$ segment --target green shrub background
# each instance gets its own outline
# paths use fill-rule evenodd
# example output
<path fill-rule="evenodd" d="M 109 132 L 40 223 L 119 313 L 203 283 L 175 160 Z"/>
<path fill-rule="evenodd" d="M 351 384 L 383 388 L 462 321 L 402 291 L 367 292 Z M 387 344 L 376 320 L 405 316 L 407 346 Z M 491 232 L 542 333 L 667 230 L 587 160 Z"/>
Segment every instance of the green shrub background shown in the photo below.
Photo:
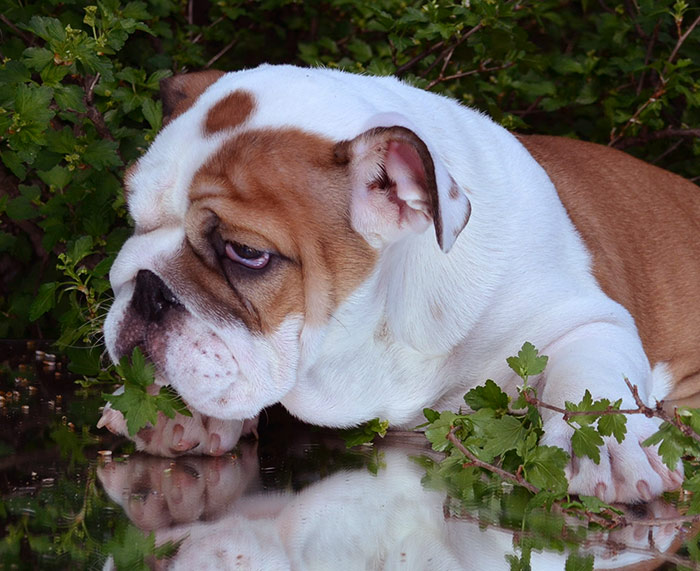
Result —
<path fill-rule="evenodd" d="M 420 87 L 445 94 L 484 111 L 511 130 L 565 135 L 609 144 L 692 179 L 700 180 L 700 8 L 683 1 L 613 0 L 462 1 L 352 0 L 307 1 L 269 0 L 258 2 L 171 0 L 85 2 L 80 0 L 0 0 L 0 337 L 58 337 L 64 346 L 93 342 L 111 295 L 106 277 L 112 259 L 131 230 L 120 187 L 123 169 L 142 154 L 161 126 L 162 110 L 158 97 L 158 81 L 174 73 L 207 68 L 234 70 L 265 62 L 322 65 L 378 75 L 395 74 Z"/>

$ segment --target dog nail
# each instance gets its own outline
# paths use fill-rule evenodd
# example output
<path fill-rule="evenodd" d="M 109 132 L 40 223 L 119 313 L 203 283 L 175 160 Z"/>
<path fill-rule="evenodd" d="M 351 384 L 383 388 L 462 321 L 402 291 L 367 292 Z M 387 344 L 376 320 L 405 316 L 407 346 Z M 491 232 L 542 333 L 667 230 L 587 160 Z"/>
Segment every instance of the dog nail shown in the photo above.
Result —
<path fill-rule="evenodd" d="M 210 436 L 208 450 L 210 455 L 219 455 L 220 453 L 221 439 L 219 434 L 215 433 Z"/>
<path fill-rule="evenodd" d="M 647 481 L 641 480 L 637 482 L 636 487 L 639 493 L 641 498 L 645 501 L 649 501 L 653 499 L 653 495 L 650 487 Z"/>

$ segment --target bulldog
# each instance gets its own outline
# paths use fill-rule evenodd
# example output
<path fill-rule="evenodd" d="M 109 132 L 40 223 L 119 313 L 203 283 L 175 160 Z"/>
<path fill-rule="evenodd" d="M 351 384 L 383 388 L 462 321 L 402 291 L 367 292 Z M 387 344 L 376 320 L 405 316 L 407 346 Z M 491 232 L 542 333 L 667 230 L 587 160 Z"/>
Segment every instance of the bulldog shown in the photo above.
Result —
<path fill-rule="evenodd" d="M 176 76 L 164 82 L 162 96 L 166 124 L 145 155 L 125 175 L 125 194 L 136 229 L 116 258 L 110 277 L 116 298 L 104 324 L 107 348 L 115 361 L 139 345 L 157 366 L 157 384 L 171 384 L 195 414 L 193 418 L 162 419 L 137 437 L 138 446 L 155 454 L 222 453 L 235 445 L 244 421 L 277 402 L 297 418 L 318 425 L 346 428 L 379 416 L 396 428 L 412 428 L 422 422 L 422 408 L 459 409 L 466 391 L 490 378 L 514 395 L 520 380 L 505 363 L 528 340 L 550 358 L 545 372 L 531 381 L 542 401 L 560 406 L 590 390 L 594 398 L 622 399 L 623 407 L 636 408 L 626 377 L 646 402 L 693 396 L 700 380 L 700 191 L 693 183 L 612 149 L 566 138 L 515 136 L 478 112 L 390 77 L 367 77 L 327 69 L 265 66 L 232 74 L 210 71 Z M 630 415 L 624 442 L 608 439 L 599 464 L 573 456 L 567 472 L 571 491 L 621 503 L 647 500 L 682 483 L 682 469 L 668 470 L 654 450 L 640 445 L 659 425 L 643 415 Z M 571 451 L 570 428 L 559 415 L 543 409 L 545 443 Z M 121 414 L 108 409 L 101 422 L 115 431 L 125 431 Z"/>

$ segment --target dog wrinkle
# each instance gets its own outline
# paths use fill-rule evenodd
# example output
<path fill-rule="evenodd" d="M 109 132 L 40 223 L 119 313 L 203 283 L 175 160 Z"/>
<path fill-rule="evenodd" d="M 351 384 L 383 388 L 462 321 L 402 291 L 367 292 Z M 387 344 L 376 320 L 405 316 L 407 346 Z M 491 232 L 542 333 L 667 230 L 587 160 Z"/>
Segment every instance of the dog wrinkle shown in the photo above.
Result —
<path fill-rule="evenodd" d="M 304 314 L 309 321 L 325 322 L 333 311 L 370 273 L 377 258 L 365 240 L 351 228 L 349 217 L 350 183 L 347 163 L 338 160 L 336 143 L 320 136 L 294 129 L 266 129 L 241 133 L 227 142 L 196 174 L 190 189 L 190 205 L 188 232 L 192 233 L 190 241 L 197 250 L 208 248 L 200 228 L 204 212 L 213 212 L 219 220 L 217 230 L 225 241 L 234 241 L 276 253 L 273 264 L 258 276 L 250 272 L 241 272 L 233 284 L 257 311 L 261 321 L 259 331 L 272 332 L 291 314 Z M 202 284 L 207 295 L 213 295 L 211 283 Z M 194 275 L 189 269 L 184 275 Z"/>
<path fill-rule="evenodd" d="M 207 114 L 204 126 L 204 133 L 208 136 L 227 129 L 233 129 L 243 124 L 253 113 L 255 106 L 253 95 L 248 92 L 241 90 L 237 90 L 227 95 L 216 103 Z"/>

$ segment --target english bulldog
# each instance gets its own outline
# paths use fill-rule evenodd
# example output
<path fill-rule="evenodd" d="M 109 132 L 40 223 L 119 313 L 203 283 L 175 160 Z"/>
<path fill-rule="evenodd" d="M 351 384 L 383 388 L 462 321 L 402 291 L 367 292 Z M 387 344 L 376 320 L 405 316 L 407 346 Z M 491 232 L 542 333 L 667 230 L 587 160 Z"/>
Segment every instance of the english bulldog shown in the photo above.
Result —
<path fill-rule="evenodd" d="M 646 402 L 692 396 L 700 383 L 700 190 L 690 182 L 610 148 L 564 138 L 513 135 L 479 112 L 389 77 L 372 77 L 331 70 L 268 65 L 232 73 L 210 71 L 176 76 L 163 83 L 162 97 L 167 123 L 146 153 L 125 175 L 125 196 L 136 228 L 114 262 L 110 278 L 116 298 L 105 323 L 106 344 L 115 361 L 139 345 L 157 366 L 157 384 L 171 384 L 196 415 L 162 420 L 137 436 L 139 447 L 162 456 L 187 452 L 219 455 L 236 444 L 243 422 L 278 402 L 297 418 L 318 425 L 348 427 L 379 417 L 395 428 L 412 428 L 423 422 L 422 408 L 459 409 L 466 391 L 490 378 L 513 395 L 520 380 L 505 363 L 528 340 L 550 357 L 545 373 L 532 380 L 541 400 L 554 405 L 579 400 L 587 388 L 595 398 L 622 399 L 623 407 L 636 407 L 624 378 L 628 378 Z M 571 493 L 597 495 L 609 503 L 647 500 L 682 483 L 682 467 L 669 471 L 654 450 L 640 445 L 659 425 L 643 415 L 629 416 L 625 441 L 607 440 L 599 464 L 573 456 L 567 472 Z M 571 451 L 570 428 L 559 415 L 543 409 L 545 443 Z M 115 431 L 125 431 L 121 414 L 108 409 L 101 422 Z"/>

